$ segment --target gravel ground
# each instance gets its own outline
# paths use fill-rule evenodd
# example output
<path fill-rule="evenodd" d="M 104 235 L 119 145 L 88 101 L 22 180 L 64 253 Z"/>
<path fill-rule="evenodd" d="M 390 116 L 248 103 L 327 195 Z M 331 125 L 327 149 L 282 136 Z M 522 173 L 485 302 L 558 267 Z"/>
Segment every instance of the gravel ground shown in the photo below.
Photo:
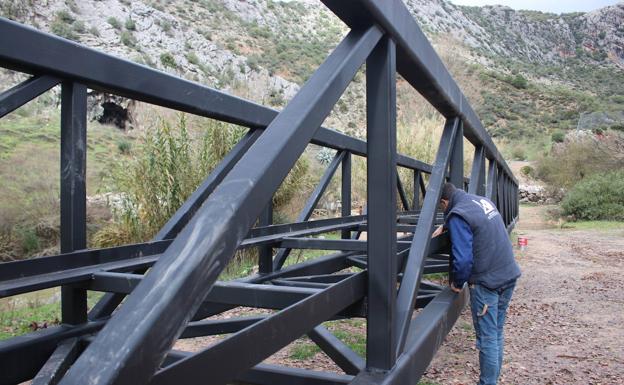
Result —
<path fill-rule="evenodd" d="M 529 239 L 527 251 L 516 253 L 523 272 L 510 306 L 506 328 L 506 347 L 501 384 L 608 385 L 624 384 L 624 278 L 624 229 L 610 230 L 587 230 L 559 229 L 543 219 L 546 207 L 522 207 L 517 233 Z M 427 381 L 437 384 L 475 384 L 478 378 L 478 353 L 474 347 L 474 334 L 468 309 L 466 309 L 434 360 L 425 377 Z"/>

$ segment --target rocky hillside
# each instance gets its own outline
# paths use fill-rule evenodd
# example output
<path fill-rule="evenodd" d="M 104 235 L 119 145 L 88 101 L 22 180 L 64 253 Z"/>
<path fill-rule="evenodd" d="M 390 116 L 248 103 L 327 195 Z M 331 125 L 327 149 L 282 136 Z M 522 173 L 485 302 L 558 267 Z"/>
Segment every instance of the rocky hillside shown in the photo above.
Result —
<path fill-rule="evenodd" d="M 0 4 L 0 15 L 139 63 L 182 76 L 271 106 L 280 107 L 295 94 L 299 87 L 346 33 L 344 25 L 318 1 L 226 0 L 52 0 L 42 1 L 3 0 Z M 469 7 L 456 6 L 445 0 L 406 0 L 406 4 L 458 80 L 493 135 L 514 137 L 542 135 L 576 127 L 581 115 L 599 116 L 592 125 L 617 124 L 624 108 L 624 3 L 590 12 L 558 15 L 530 11 L 516 11 L 503 6 Z M 352 86 L 337 107 L 332 119 L 334 125 L 348 132 L 362 126 L 363 87 L 361 82 Z M 451 47 L 450 54 L 444 55 L 444 48 Z M 413 110 L 409 103 L 402 110 Z"/>
<path fill-rule="evenodd" d="M 533 11 L 515 11 L 509 7 L 499 6 L 474 7 L 456 6 L 444 0 L 410 0 L 406 3 L 423 28 L 431 34 L 447 33 L 480 52 L 488 55 L 505 57 L 533 63 L 560 63 L 571 57 L 580 56 L 589 56 L 597 63 L 610 62 L 624 68 L 624 2 L 588 13 L 575 13 L 558 15 Z"/>

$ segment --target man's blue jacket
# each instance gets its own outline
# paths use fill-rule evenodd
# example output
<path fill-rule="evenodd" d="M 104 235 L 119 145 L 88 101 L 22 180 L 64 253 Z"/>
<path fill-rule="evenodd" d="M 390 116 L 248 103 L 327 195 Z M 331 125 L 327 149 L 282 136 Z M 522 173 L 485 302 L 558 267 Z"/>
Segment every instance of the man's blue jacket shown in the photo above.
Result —
<path fill-rule="evenodd" d="M 461 190 L 456 190 L 450 199 L 448 207 L 445 213 L 446 225 L 450 233 L 452 246 L 453 268 L 453 282 L 456 287 L 461 287 L 465 282 L 481 284 L 491 289 L 496 289 L 518 278 L 522 274 L 515 260 L 510 240 L 505 226 L 499 213 L 493 203 L 484 197 L 469 194 Z"/>

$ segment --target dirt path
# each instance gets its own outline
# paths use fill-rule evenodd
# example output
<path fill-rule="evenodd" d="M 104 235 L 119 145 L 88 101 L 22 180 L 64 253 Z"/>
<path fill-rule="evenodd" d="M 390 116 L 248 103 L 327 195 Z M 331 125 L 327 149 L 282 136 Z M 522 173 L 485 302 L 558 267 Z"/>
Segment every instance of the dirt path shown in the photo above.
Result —
<path fill-rule="evenodd" d="M 580 384 L 624 385 L 624 229 L 612 230 L 587 230 L 559 229 L 546 223 L 543 217 L 544 207 L 521 207 L 521 220 L 515 232 L 530 239 L 527 252 L 517 252 L 517 258 L 523 271 L 511 304 L 506 325 L 506 354 L 500 384 L 510 385 L 555 384 L 567 385 Z M 434 360 L 424 380 L 437 384 L 475 384 L 478 376 L 478 353 L 474 347 L 474 337 L 469 312 L 465 311 Z"/>

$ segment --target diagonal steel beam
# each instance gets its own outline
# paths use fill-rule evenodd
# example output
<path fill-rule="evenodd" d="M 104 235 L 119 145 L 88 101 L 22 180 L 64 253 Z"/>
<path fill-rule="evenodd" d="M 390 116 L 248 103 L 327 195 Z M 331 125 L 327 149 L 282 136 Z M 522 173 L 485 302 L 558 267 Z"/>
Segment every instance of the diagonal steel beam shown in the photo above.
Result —
<path fill-rule="evenodd" d="M 355 375 L 365 368 L 365 360 L 361 357 L 323 326 L 319 325 L 309 332 L 307 333 L 310 339 L 318 346 L 347 374 Z"/>
<path fill-rule="evenodd" d="M 402 282 L 397 297 L 397 314 L 394 325 L 396 336 L 397 357 L 402 353 L 414 307 L 417 292 L 425 265 L 424 261 L 431 239 L 431 232 L 441 193 L 441 188 L 445 180 L 445 173 L 450 159 L 455 138 L 459 125 L 459 118 L 447 120 L 442 136 L 428 187 L 428 192 L 424 200 L 423 206 L 414 235 L 411 248 L 407 260 Z"/>
<path fill-rule="evenodd" d="M 41 75 L 37 76 L 34 76 L 4 92 L 0 93 L 0 118 L 1 118 L 20 107 L 47 91 L 61 82 L 61 80 L 55 77 L 46 75 Z"/>
<path fill-rule="evenodd" d="M 167 351 L 186 323 L 199 307 L 204 297 L 264 207 L 303 151 L 315 132 L 332 108 L 380 38 L 382 33 L 376 26 L 365 30 L 351 31 L 259 138 L 250 148 L 203 205 L 125 302 L 72 367 L 62 381 L 62 385 L 77 384 L 96 379 L 101 384 L 131 384 L 148 381 L 164 358 Z M 95 367 L 92 362 L 101 363 Z"/>
<path fill-rule="evenodd" d="M 80 353 L 80 341 L 75 337 L 61 342 L 32 381 L 31 385 L 56 385 L 64 374 L 73 363 Z"/>
<path fill-rule="evenodd" d="M 340 282 L 257 323 L 210 347 L 163 369 L 156 374 L 149 383 L 153 385 L 164 385 L 176 381 L 191 385 L 204 383 L 204 378 L 195 374 L 201 372 L 210 373 L 210 384 L 222 384 L 234 379 L 237 374 L 255 365 L 293 340 L 310 330 L 316 325 L 356 302 L 364 296 L 365 280 L 366 273 L 361 272 Z M 254 349 L 244 349 L 253 343 Z"/>

